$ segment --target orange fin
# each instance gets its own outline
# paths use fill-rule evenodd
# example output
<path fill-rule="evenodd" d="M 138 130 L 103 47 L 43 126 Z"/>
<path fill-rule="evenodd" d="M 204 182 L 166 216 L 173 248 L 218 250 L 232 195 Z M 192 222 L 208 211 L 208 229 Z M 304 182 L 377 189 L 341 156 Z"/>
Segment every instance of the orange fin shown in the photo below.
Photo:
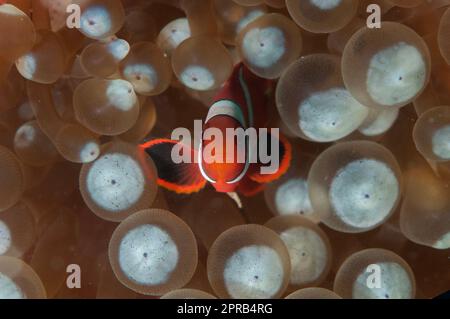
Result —
<path fill-rule="evenodd" d="M 252 171 L 248 175 L 250 179 L 258 183 L 268 183 L 278 179 L 287 171 L 290 165 L 292 157 L 292 147 L 288 139 L 281 134 L 278 136 L 276 136 L 269 131 L 268 132 L 269 136 L 268 140 L 279 139 L 279 164 L 278 168 L 275 173 L 269 174 L 261 174 L 261 167 L 266 166 L 266 164 L 258 163 L 252 167 Z M 270 144 L 267 145 L 270 151 Z"/>
<path fill-rule="evenodd" d="M 167 189 L 180 194 L 188 194 L 200 191 L 206 185 L 206 181 L 201 174 L 197 163 L 193 160 L 197 153 L 189 147 L 183 145 L 178 141 L 167 139 L 156 139 L 139 145 L 153 160 L 156 166 L 158 174 L 158 184 Z M 192 163 L 175 163 L 172 159 L 171 155 L 172 149 L 175 145 L 181 145 L 183 148 L 183 152 L 191 152 Z"/>

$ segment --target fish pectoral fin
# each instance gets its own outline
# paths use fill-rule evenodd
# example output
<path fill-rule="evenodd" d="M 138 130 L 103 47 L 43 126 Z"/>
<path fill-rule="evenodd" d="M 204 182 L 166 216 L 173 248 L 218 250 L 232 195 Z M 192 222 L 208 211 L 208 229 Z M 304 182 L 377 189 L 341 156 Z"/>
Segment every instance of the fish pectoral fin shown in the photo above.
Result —
<path fill-rule="evenodd" d="M 248 175 L 251 180 L 260 183 L 268 183 L 278 179 L 287 171 L 290 165 L 292 156 L 292 147 L 288 139 L 280 133 L 278 136 L 268 130 L 266 139 L 267 143 L 261 143 L 261 135 L 258 144 L 258 154 L 262 154 L 259 150 L 260 147 L 265 147 L 266 149 L 264 153 L 269 154 L 268 157 L 272 160 L 268 163 L 263 163 L 259 157 L 258 163 L 254 164 L 252 169 Z M 278 142 L 278 147 L 275 154 L 271 154 L 271 147 L 274 142 Z M 275 163 L 279 164 L 274 167 L 269 167 Z"/>
<path fill-rule="evenodd" d="M 227 192 L 226 194 L 234 201 L 239 209 L 243 209 L 241 208 L 243 207 L 242 202 L 239 196 L 236 192 Z"/>
<path fill-rule="evenodd" d="M 158 173 L 158 185 L 171 191 L 182 194 L 188 194 L 197 192 L 206 186 L 206 181 L 201 174 L 198 165 L 195 161 L 196 153 L 190 146 L 187 146 L 178 141 L 167 139 L 155 139 L 140 145 L 154 162 Z M 174 160 L 173 153 L 181 157 L 186 160 Z"/>

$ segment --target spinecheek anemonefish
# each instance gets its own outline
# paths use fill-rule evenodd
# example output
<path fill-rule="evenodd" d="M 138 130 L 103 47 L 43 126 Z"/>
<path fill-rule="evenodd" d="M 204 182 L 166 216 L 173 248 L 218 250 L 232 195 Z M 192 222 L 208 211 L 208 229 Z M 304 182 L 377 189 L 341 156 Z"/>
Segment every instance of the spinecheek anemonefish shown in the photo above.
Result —
<path fill-rule="evenodd" d="M 250 161 L 250 150 L 248 141 L 244 143 L 246 148 L 237 147 L 238 141 L 234 143 L 235 147 L 231 160 L 223 161 L 211 161 L 204 150 L 215 140 L 202 136 L 197 150 L 187 145 L 182 145 L 183 151 L 190 152 L 195 161 L 187 163 L 175 163 L 171 156 L 173 147 L 180 147 L 181 141 L 166 139 L 157 139 L 142 143 L 139 147 L 149 155 L 155 163 L 158 174 L 158 184 L 165 188 L 178 193 L 187 194 L 199 191 L 209 182 L 219 192 L 231 193 L 236 192 L 246 196 L 251 196 L 262 190 L 265 184 L 277 179 L 285 173 L 290 165 L 291 155 L 291 146 L 285 137 L 280 134 L 274 135 L 271 130 L 267 128 L 265 143 L 260 143 L 261 137 L 259 133 L 256 148 L 267 147 L 268 149 L 266 154 L 270 153 L 271 141 L 277 140 L 273 145 L 278 145 L 278 167 L 273 173 L 265 174 L 261 173 L 262 162 L 257 161 Z M 266 128 L 269 119 L 268 112 L 270 96 L 273 88 L 273 82 L 256 76 L 241 63 L 236 65 L 230 77 L 214 99 L 213 103 L 210 107 L 203 125 L 203 133 L 211 128 L 221 132 L 222 136 L 226 136 L 226 130 L 240 128 L 245 130 L 251 126 L 261 133 L 261 128 Z M 222 147 L 215 147 L 215 152 L 224 153 L 217 158 L 226 158 L 227 148 L 225 142 Z"/>

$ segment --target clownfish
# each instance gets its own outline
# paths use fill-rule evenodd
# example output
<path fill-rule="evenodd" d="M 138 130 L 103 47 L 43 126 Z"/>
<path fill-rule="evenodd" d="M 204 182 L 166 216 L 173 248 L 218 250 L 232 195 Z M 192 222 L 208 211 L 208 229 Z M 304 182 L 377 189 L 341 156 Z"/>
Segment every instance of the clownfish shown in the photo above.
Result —
<path fill-rule="evenodd" d="M 234 67 L 232 74 L 214 98 L 203 124 L 203 132 L 213 129 L 226 137 L 227 129 L 243 129 L 254 128 L 260 132 L 257 136 L 256 147 L 252 148 L 247 140 L 238 147 L 238 141 L 234 140 L 234 151 L 227 161 L 211 161 L 205 151 L 214 140 L 202 134 L 197 148 L 187 145 L 181 145 L 182 141 L 167 139 L 156 139 L 142 143 L 138 146 L 153 159 L 157 169 L 159 185 L 176 193 L 187 194 L 200 191 L 209 182 L 217 191 L 230 194 L 237 193 L 247 196 L 251 196 L 261 191 L 266 183 L 276 180 L 286 172 L 290 164 L 291 158 L 291 146 L 287 139 L 280 134 L 273 134 L 271 130 L 266 128 L 269 118 L 270 96 L 273 96 L 273 81 L 260 78 L 253 73 L 241 63 Z M 276 145 L 278 164 L 274 171 L 270 173 L 262 173 L 261 168 L 264 164 L 258 160 L 252 162 L 250 152 L 255 152 L 258 148 L 265 147 L 266 154 L 273 152 L 272 145 Z M 172 151 L 175 146 L 182 148 L 184 152 L 189 152 L 196 161 L 180 163 L 172 159 Z M 227 148 L 225 144 L 220 147 L 215 146 L 214 155 L 220 158 L 228 157 Z M 265 143 L 261 143 L 261 133 L 265 135 Z"/>

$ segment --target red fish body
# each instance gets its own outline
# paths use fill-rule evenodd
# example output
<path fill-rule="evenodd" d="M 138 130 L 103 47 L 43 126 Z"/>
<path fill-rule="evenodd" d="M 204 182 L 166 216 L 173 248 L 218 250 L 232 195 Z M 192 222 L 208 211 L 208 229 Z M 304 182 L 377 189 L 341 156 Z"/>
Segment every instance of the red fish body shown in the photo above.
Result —
<path fill-rule="evenodd" d="M 172 149 L 175 145 L 180 146 L 180 142 L 166 139 L 158 139 L 144 143 L 140 146 L 153 158 L 158 170 L 158 183 L 162 186 L 178 193 L 190 193 L 201 190 L 208 181 L 219 192 L 238 192 L 244 195 L 252 195 L 262 189 L 264 184 L 278 178 L 285 173 L 290 163 L 291 153 L 290 145 L 285 138 L 272 134 L 268 128 L 266 137 L 260 129 L 266 127 L 268 120 L 268 110 L 273 82 L 260 78 L 255 75 L 242 64 L 238 64 L 229 79 L 217 95 L 209 109 L 203 125 L 203 133 L 197 149 L 183 144 L 183 151 L 190 152 L 195 161 L 188 163 L 176 163 L 171 159 Z M 279 156 L 279 165 L 277 170 L 270 174 L 261 174 L 261 163 L 252 159 L 259 147 L 263 147 L 259 140 L 262 136 L 271 141 L 277 141 Z M 216 136 L 208 136 L 208 132 L 214 132 L 223 137 L 227 137 L 227 132 L 238 129 L 243 133 L 250 128 L 254 128 L 254 132 L 262 132 L 262 135 L 258 135 L 255 143 L 251 144 L 250 137 L 243 141 L 244 135 L 233 135 L 231 145 L 229 140 L 218 140 Z"/>

